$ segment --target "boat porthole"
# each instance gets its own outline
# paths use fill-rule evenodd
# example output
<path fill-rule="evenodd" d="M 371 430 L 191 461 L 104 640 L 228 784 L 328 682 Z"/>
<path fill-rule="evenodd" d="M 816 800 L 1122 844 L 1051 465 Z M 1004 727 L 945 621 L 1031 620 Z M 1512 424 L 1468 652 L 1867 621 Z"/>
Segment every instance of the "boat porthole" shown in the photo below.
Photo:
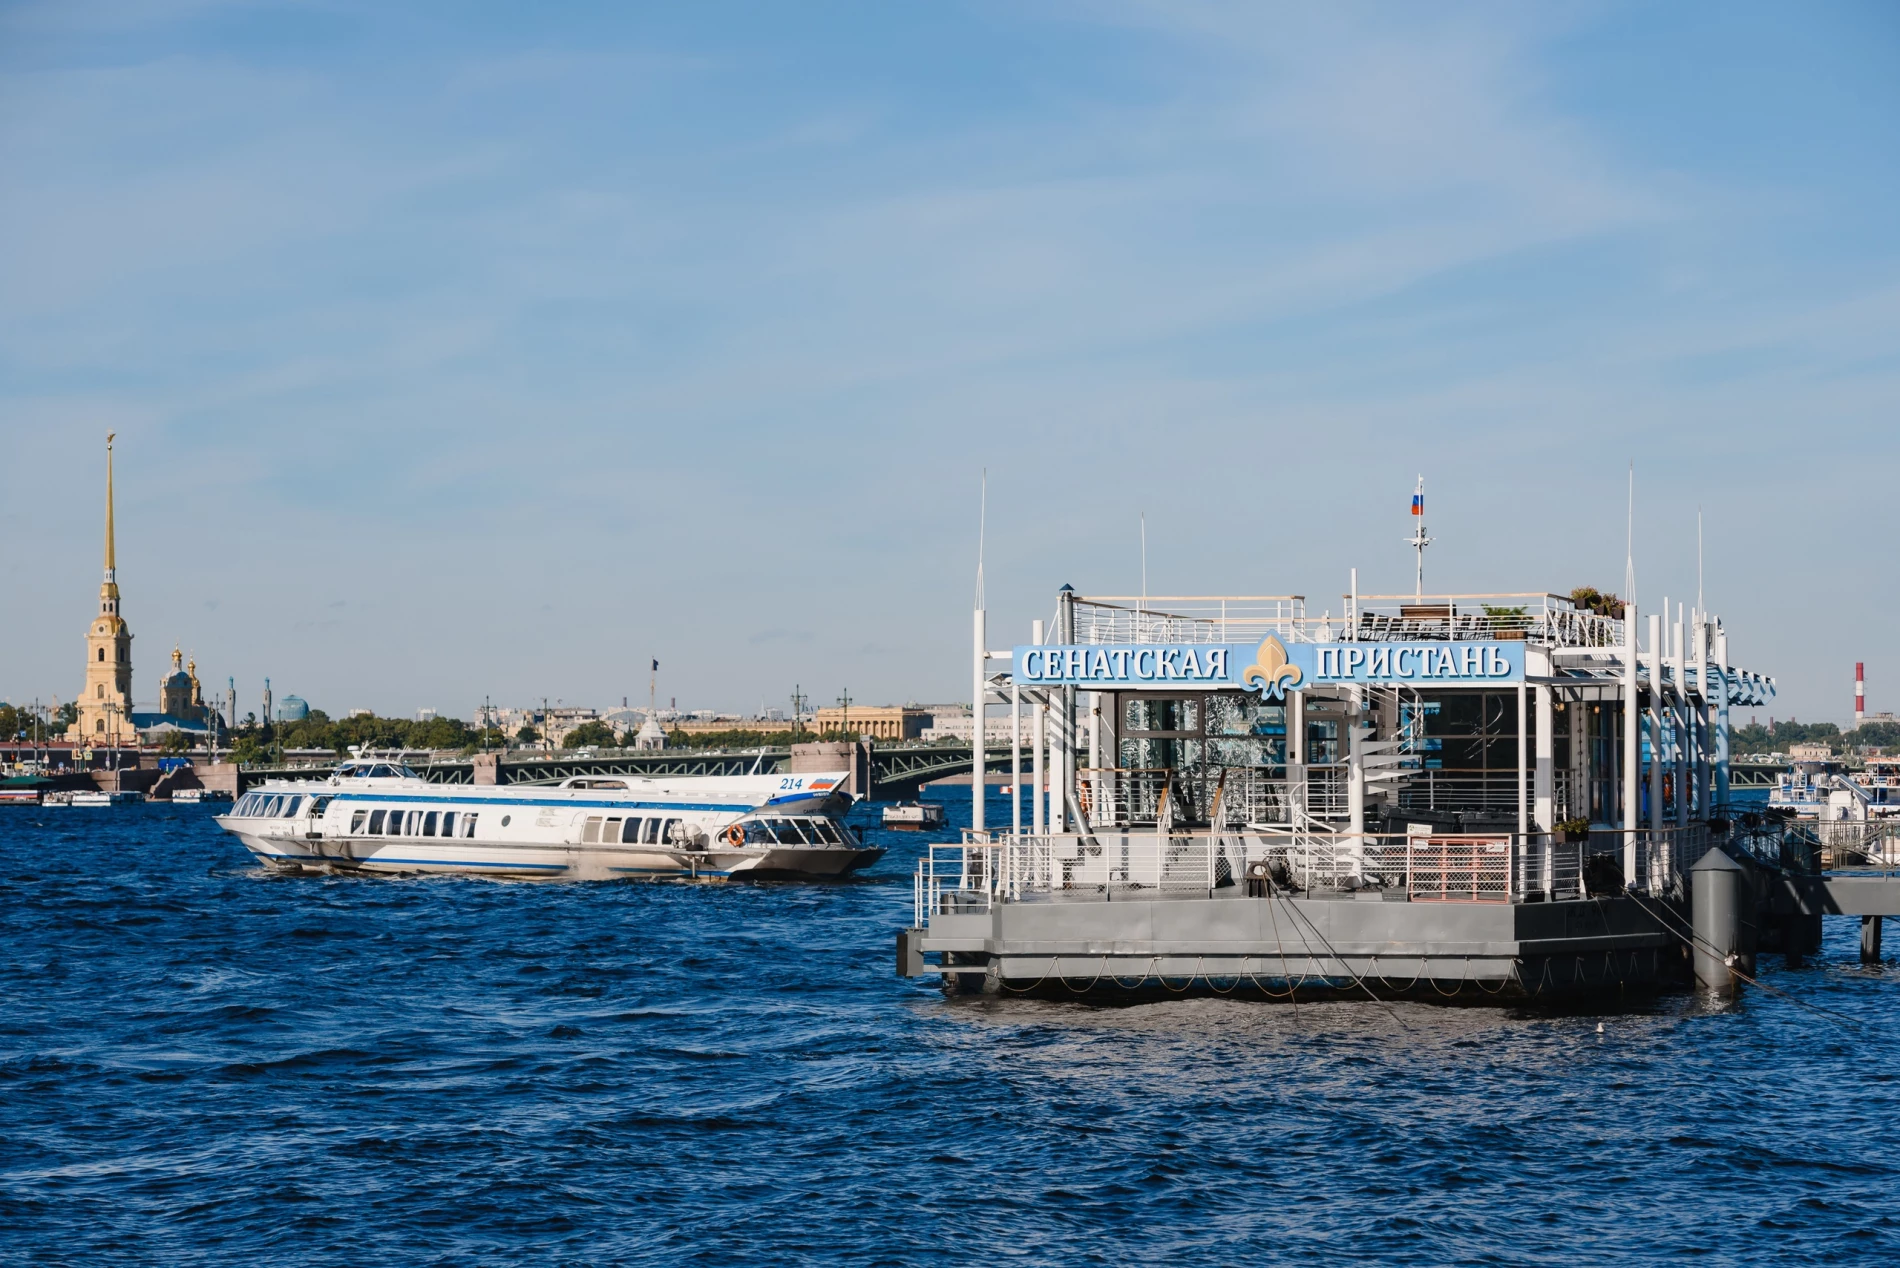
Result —
<path fill-rule="evenodd" d="M 509 815 L 504 815 L 501 820 L 501 826 L 506 828 L 509 824 L 511 819 Z"/>

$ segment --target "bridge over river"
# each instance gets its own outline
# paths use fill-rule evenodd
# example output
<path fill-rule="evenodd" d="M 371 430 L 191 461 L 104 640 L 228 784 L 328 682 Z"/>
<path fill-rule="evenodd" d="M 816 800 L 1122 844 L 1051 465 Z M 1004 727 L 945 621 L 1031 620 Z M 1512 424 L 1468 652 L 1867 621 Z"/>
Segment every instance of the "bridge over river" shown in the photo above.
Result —
<path fill-rule="evenodd" d="M 578 775 L 733 775 L 790 771 L 792 750 L 788 747 L 737 749 L 673 749 L 654 751 L 511 753 L 498 755 L 494 782 L 500 784 L 551 784 Z M 969 744 L 894 745 L 869 746 L 869 791 L 874 800 L 895 800 L 915 797 L 923 784 L 948 777 L 969 775 L 974 754 Z M 244 767 L 239 792 L 267 778 L 313 779 L 326 777 L 334 768 L 333 761 Z M 426 781 L 447 784 L 477 783 L 475 758 L 410 763 Z M 1779 763 L 1737 762 L 1730 767 L 1732 787 L 1771 787 L 1788 766 Z M 1006 744 L 987 747 L 986 770 L 999 773 L 1010 769 L 1010 747 Z M 1026 772 L 1032 761 L 1026 744 L 1021 761 Z"/>
<path fill-rule="evenodd" d="M 522 753 L 495 755 L 495 784 L 550 784 L 581 775 L 690 776 L 762 774 L 791 770 L 790 747 L 738 749 L 673 749 L 657 751 Z M 922 784 L 958 775 L 968 776 L 974 760 L 970 744 L 868 745 L 868 784 L 872 800 L 895 800 L 915 797 Z M 333 772 L 333 761 L 279 765 L 248 765 L 243 768 L 240 791 L 268 778 L 321 779 Z M 477 783 L 477 758 L 459 758 L 442 761 L 409 763 L 416 773 L 429 782 L 448 784 Z M 1007 744 L 987 748 L 985 762 L 987 771 L 1008 771 L 1012 752 Z M 1026 745 L 1022 758 L 1025 769 L 1031 762 Z"/>

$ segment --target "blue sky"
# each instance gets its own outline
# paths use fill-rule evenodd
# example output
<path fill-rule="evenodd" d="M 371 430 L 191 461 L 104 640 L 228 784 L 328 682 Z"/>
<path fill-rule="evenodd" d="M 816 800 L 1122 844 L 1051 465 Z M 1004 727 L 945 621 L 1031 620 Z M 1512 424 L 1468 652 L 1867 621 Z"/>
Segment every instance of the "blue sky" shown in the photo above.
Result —
<path fill-rule="evenodd" d="M 683 707 L 781 707 L 795 682 L 820 701 L 963 698 L 980 469 L 990 470 L 988 597 L 998 646 L 1019 639 L 1065 581 L 1099 594 L 1138 586 L 1138 513 L 1147 511 L 1151 592 L 1301 593 L 1334 610 L 1354 565 L 1366 591 L 1406 587 L 1411 482 L 1428 479 L 1431 582 L 1466 591 L 1621 588 L 1626 464 L 1637 461 L 1638 600 L 1694 597 L 1696 506 L 1707 520 L 1706 592 L 1744 664 L 1781 678 L 1778 716 L 1844 717 L 1855 659 L 1869 663 L 1871 707 L 1900 709 L 1899 603 L 1888 577 L 1900 459 L 1900 9 L 1890 5 L 1277 6 L 1253 4 L 401 5 L 64 2 L 0 7 L 0 579 L 6 595 L 0 698 L 71 697 L 98 582 L 102 433 L 120 433 L 120 569 L 144 699 L 175 639 L 252 708 L 263 677 L 330 710 L 641 697 L 649 654 Z"/>

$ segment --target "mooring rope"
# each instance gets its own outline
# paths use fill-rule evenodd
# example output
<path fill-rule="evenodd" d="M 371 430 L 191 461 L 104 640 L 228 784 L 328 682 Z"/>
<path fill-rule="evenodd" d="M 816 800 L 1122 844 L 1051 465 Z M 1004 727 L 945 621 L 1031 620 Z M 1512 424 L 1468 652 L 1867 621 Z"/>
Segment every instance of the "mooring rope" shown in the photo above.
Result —
<path fill-rule="evenodd" d="M 1087 987 L 1077 990 L 1070 986 L 1066 977 L 1059 977 L 1065 987 L 1075 994 L 1081 995 L 1086 994 L 1094 989 L 1106 969 L 1107 957 L 1104 953 L 1096 976 Z"/>
<path fill-rule="evenodd" d="M 1122 982 L 1118 974 L 1111 974 L 1111 981 L 1119 988 L 1130 991 L 1136 990 L 1144 985 L 1149 974 L 1148 970 L 1157 962 L 1159 956 L 1151 956 L 1141 975 L 1132 986 Z M 1104 965 L 1106 965 L 1106 955 L 1104 955 Z"/>
<path fill-rule="evenodd" d="M 1654 915 L 1662 928 L 1684 942 L 1693 952 L 1699 943 L 1711 955 L 1722 960 L 1730 973 L 1743 981 L 1797 1005 L 1846 1024 L 1865 1028 L 1866 1022 L 1818 1005 L 1814 1005 L 1760 981 L 1737 968 L 1732 961 L 1735 957 L 1719 949 L 1696 933 L 1692 924 L 1686 937 L 1659 914 L 1652 910 L 1635 891 L 1630 891 L 1630 896 L 1637 901 L 1640 907 Z"/>
<path fill-rule="evenodd" d="M 1340 955 L 1321 931 L 1306 917 L 1295 908 L 1289 907 L 1290 913 L 1295 919 L 1306 924 L 1327 948 L 1334 958 L 1342 967 L 1351 981 L 1366 993 L 1367 997 L 1382 1007 L 1403 1030 L 1411 1029 L 1385 1001 L 1381 1000 L 1359 976 L 1353 972 L 1344 957 Z"/>

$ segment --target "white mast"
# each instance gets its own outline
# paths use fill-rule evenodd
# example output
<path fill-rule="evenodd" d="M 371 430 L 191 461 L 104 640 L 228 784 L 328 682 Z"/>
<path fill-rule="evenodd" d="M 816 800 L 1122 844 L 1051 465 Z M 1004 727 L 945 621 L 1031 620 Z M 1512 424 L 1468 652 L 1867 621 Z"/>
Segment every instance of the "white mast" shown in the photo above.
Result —
<path fill-rule="evenodd" d="M 981 476 L 979 514 L 979 548 L 973 617 L 972 798 L 971 828 L 974 832 L 985 831 L 986 767 L 986 681 L 987 640 L 984 583 L 984 564 L 987 500 L 987 468 Z"/>
<path fill-rule="evenodd" d="M 1433 541 L 1428 535 L 1423 519 L 1423 478 L 1421 473 L 1418 477 L 1412 502 L 1411 513 L 1415 519 L 1414 534 L 1406 540 L 1406 544 L 1413 546 L 1416 552 L 1415 600 L 1422 600 L 1422 578 L 1424 549 Z"/>
<path fill-rule="evenodd" d="M 1626 603 L 1634 603 L 1636 598 L 1633 558 L 1633 512 L 1634 490 L 1634 466 L 1632 458 L 1629 465 L 1626 531 L 1626 570 L 1623 596 Z"/>

